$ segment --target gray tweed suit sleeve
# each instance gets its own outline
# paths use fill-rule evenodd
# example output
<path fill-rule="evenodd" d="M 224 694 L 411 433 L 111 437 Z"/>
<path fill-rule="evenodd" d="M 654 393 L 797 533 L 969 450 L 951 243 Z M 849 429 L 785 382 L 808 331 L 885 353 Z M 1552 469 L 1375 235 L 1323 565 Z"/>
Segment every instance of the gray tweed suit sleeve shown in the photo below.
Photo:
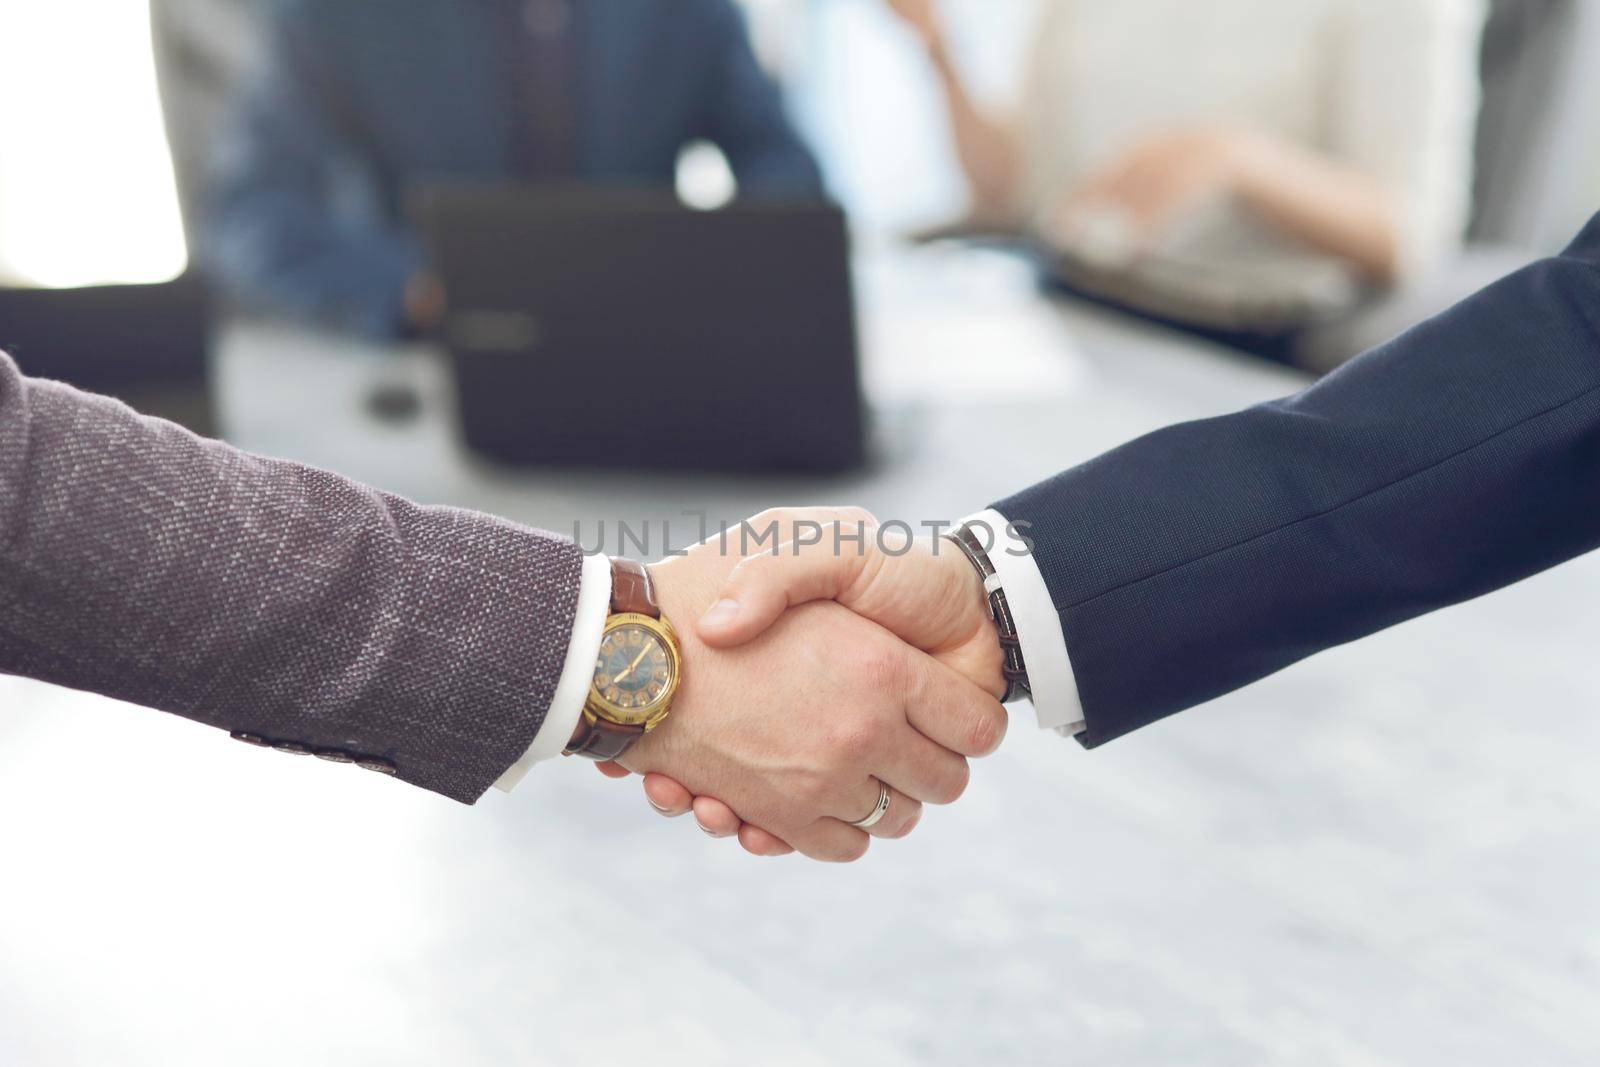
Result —
<path fill-rule="evenodd" d="M 0 670 L 169 712 L 227 730 L 390 762 L 402 780 L 470 804 L 524 753 L 539 729 L 560 675 L 576 607 L 582 554 L 570 541 L 473 512 L 417 505 L 305 466 L 253 456 L 63 385 L 25 377 L 0 353 Z"/>

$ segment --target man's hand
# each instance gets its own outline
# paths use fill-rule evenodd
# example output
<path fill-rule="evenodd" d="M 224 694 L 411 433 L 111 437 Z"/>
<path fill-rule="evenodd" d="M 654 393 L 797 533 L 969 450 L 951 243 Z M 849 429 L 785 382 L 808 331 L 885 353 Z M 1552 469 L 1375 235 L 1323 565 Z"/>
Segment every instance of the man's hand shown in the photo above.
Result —
<path fill-rule="evenodd" d="M 768 855 L 794 848 L 814 858 L 848 861 L 867 851 L 869 834 L 849 825 L 874 809 L 880 781 L 893 791 L 888 813 L 870 835 L 895 838 L 911 832 L 925 803 L 952 803 L 964 789 L 969 775 L 965 757 L 986 755 L 997 747 L 1006 730 L 1005 712 L 998 702 L 998 657 L 988 692 L 868 619 L 837 604 L 800 605 L 801 591 L 771 607 L 771 590 L 794 579 L 787 570 L 763 575 L 754 557 L 741 577 L 739 556 L 723 552 L 715 538 L 684 556 L 651 568 L 662 610 L 678 631 L 684 652 L 684 679 L 669 719 L 630 750 L 620 765 L 638 773 L 658 772 L 731 817 L 708 828 L 719 835 L 741 829 L 735 810 L 750 826 L 741 834 L 747 849 Z M 954 614 L 923 631 L 934 645 L 967 664 L 981 664 L 975 629 Z M 745 597 L 760 614 L 734 620 L 730 631 L 707 630 L 722 648 L 707 640 L 696 623 L 711 605 L 730 592 Z M 868 522 L 864 512 L 772 512 L 753 520 L 758 529 L 775 518 L 792 541 L 795 522 Z M 885 586 L 863 579 L 837 591 L 841 596 L 858 593 L 892 619 L 908 599 L 877 600 Z"/>
<path fill-rule="evenodd" d="M 998 636 L 977 571 L 955 545 L 933 539 L 917 540 L 891 530 L 881 531 L 870 517 L 831 523 L 820 532 L 745 559 L 732 570 L 716 602 L 698 621 L 697 634 L 712 647 L 727 648 L 744 644 L 767 630 L 789 609 L 814 601 L 831 600 L 882 626 L 896 636 L 962 674 L 998 698 L 1005 690 Z"/>
<path fill-rule="evenodd" d="M 963 675 L 994 698 L 1004 692 L 1003 657 L 981 583 L 971 565 L 955 546 L 937 541 L 909 541 L 880 534 L 870 516 L 859 513 L 777 548 L 742 560 L 726 577 L 712 607 L 698 621 L 695 635 L 709 647 L 728 649 L 747 643 L 815 601 L 834 601 Z M 728 798 L 656 774 L 647 776 L 644 788 L 653 807 L 669 817 L 692 809 L 704 829 L 718 837 L 738 833 L 744 847 L 757 854 L 770 855 L 786 851 L 785 839 L 741 807 L 721 802 Z"/>

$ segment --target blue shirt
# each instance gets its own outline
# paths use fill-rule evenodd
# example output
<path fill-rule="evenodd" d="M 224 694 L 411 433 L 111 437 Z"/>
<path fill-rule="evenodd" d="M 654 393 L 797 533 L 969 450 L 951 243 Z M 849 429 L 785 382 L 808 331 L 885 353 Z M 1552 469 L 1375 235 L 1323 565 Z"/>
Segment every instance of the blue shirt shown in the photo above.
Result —
<path fill-rule="evenodd" d="M 728 0 L 574 0 L 552 20 L 544 0 L 411 0 L 403 5 L 343 0 L 281 0 L 268 15 L 269 41 L 261 73 L 243 90 L 221 140 L 202 257 L 226 288 L 251 303 L 388 337 L 403 329 L 403 289 L 422 266 L 422 254 L 401 209 L 409 189 L 430 182 L 472 180 L 501 182 L 567 178 L 588 182 L 671 187 L 682 146 L 698 138 L 715 142 L 727 155 L 744 194 L 820 196 L 822 178 L 785 114 L 778 91 L 757 65 L 740 15 Z"/>

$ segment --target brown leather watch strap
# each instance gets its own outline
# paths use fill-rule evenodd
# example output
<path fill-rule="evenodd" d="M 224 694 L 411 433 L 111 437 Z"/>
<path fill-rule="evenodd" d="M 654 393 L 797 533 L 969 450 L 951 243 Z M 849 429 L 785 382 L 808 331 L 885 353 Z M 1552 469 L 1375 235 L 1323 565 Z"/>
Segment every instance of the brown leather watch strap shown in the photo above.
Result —
<path fill-rule="evenodd" d="M 643 564 L 636 561 L 624 559 L 612 559 L 612 589 L 610 605 L 612 614 L 625 613 L 641 614 L 653 618 L 660 618 L 661 612 L 656 600 L 649 572 Z"/>
<path fill-rule="evenodd" d="M 612 723 L 602 720 L 592 721 L 585 714 L 580 719 L 571 741 L 565 751 L 565 755 L 578 755 L 601 762 L 617 759 L 640 737 L 645 733 L 644 726 L 631 726 Z"/>

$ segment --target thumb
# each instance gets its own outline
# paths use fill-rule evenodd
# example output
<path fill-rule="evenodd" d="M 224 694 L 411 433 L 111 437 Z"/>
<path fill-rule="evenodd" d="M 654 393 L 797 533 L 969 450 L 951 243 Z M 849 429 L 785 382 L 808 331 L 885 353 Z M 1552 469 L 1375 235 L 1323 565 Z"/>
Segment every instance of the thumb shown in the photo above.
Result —
<path fill-rule="evenodd" d="M 838 538 L 822 537 L 818 542 L 791 542 L 770 553 L 747 558 L 731 571 L 718 599 L 698 621 L 696 629 L 700 639 L 712 647 L 727 648 L 746 643 L 768 630 L 788 609 L 813 601 L 839 599 L 861 578 L 875 549 L 869 541 L 843 549 Z"/>

